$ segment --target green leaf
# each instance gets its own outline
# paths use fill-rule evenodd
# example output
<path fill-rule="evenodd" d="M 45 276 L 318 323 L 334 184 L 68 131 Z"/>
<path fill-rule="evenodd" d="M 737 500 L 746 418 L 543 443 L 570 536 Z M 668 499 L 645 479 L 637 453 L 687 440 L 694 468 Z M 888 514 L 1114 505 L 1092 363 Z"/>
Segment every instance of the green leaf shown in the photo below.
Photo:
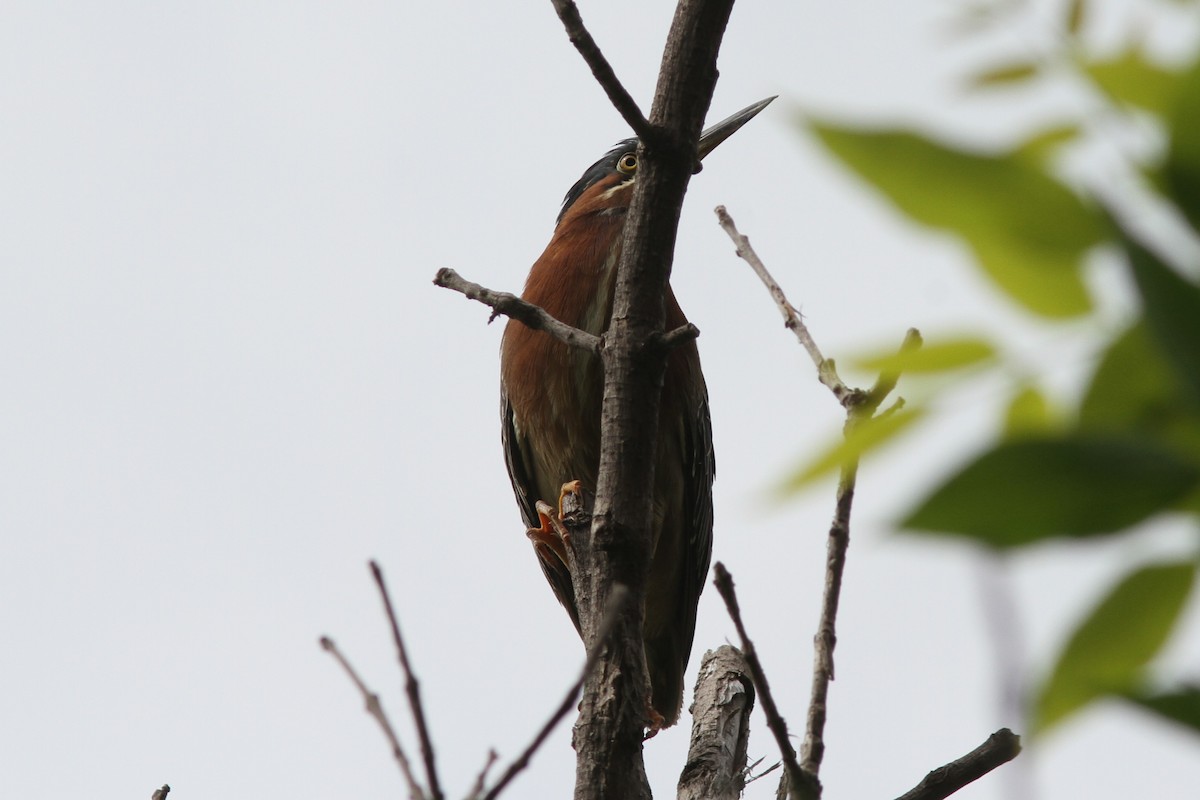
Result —
<path fill-rule="evenodd" d="M 1006 87 L 1025 82 L 1039 74 L 1040 68 L 1038 62 L 1024 62 L 1020 63 L 1009 64 L 987 70 L 971 78 L 968 82 L 968 87 L 973 89 Z"/>
<path fill-rule="evenodd" d="M 968 244 L 989 276 L 1010 296 L 1034 312 L 1051 317 L 1070 317 L 1088 312 L 1091 303 L 1079 271 L 1083 255 L 1106 236 L 1106 222 L 1059 182 L 1015 154 L 983 155 L 950 148 L 909 132 L 857 130 L 815 121 L 809 123 L 826 147 L 857 173 L 872 184 L 913 220 L 958 235 Z"/>
<path fill-rule="evenodd" d="M 1057 425 L 1046 398 L 1035 386 L 1025 386 L 1013 396 L 1006 411 L 1004 429 L 1006 438 L 1011 439 L 1046 433 L 1055 429 Z"/>
<path fill-rule="evenodd" d="M 1144 436 L 1173 449 L 1200 464 L 1200 411 L 1187 395 L 1181 382 L 1169 365 L 1143 320 L 1139 320 L 1111 343 L 1097 367 L 1081 404 L 1079 418 L 1080 427 L 1088 431 Z"/>
<path fill-rule="evenodd" d="M 785 496 L 796 492 L 820 477 L 839 469 L 844 465 L 894 438 L 923 416 L 923 411 L 916 409 L 907 409 L 863 421 L 849 428 L 845 435 L 799 468 L 780 485 L 778 492 Z"/>
<path fill-rule="evenodd" d="M 1044 164 L 1047 159 L 1054 155 L 1061 146 L 1077 139 L 1081 132 L 1079 126 L 1074 124 L 1065 124 L 1050 127 L 1034 134 L 1016 147 L 1012 155 L 1036 167 Z"/>
<path fill-rule="evenodd" d="M 1200 687 L 1189 686 L 1172 691 L 1160 693 L 1132 692 L 1125 695 L 1127 699 L 1143 708 L 1174 722 L 1184 726 L 1194 734 L 1200 735 Z"/>
<path fill-rule="evenodd" d="M 1153 253 L 1132 238 L 1126 237 L 1123 242 L 1143 304 L 1143 308 L 1148 327 L 1182 385 L 1196 404 L 1200 405 L 1200 287 L 1184 278 L 1166 265 Z"/>
<path fill-rule="evenodd" d="M 996 355 L 995 349 L 988 341 L 974 337 L 962 337 L 938 342 L 925 341 L 920 348 L 902 350 L 898 352 L 894 349 L 882 355 L 878 354 L 851 358 L 851 364 L 862 369 L 877 372 L 889 372 L 905 374 L 920 373 L 935 373 L 956 370 L 976 365 L 994 359 Z"/>
<path fill-rule="evenodd" d="M 1181 212 L 1188 218 L 1194 228 L 1200 233 L 1200 140 L 1196 128 L 1200 115 L 1200 60 L 1181 82 L 1174 108 L 1168 118 L 1169 146 L 1163 169 L 1163 184 Z"/>
<path fill-rule="evenodd" d="M 1168 638 L 1189 596 L 1195 578 L 1195 565 L 1189 561 L 1143 567 L 1126 576 L 1092 611 L 1073 633 L 1035 704 L 1035 732 L 1043 732 L 1102 695 L 1129 692 L 1139 679 L 1143 667 L 1156 655 Z"/>
<path fill-rule="evenodd" d="M 1198 484 L 1200 467 L 1164 448 L 1131 438 L 1070 436 L 1017 439 L 1000 443 L 950 478 L 904 520 L 903 527 L 968 538 L 998 548 L 1016 547 L 1055 536 L 1086 537 L 1118 531 L 1167 508 Z"/>
<path fill-rule="evenodd" d="M 1133 46 L 1115 58 L 1085 63 L 1084 69 L 1104 92 L 1116 101 L 1158 114 L 1162 114 L 1170 109 L 1180 84 L 1180 74 L 1147 61 L 1139 47 Z"/>

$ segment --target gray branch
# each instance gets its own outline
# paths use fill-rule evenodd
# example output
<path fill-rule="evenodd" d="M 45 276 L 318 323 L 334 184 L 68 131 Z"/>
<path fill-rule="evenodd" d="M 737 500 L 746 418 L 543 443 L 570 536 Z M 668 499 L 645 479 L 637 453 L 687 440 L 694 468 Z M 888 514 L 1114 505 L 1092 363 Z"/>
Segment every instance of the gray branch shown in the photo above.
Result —
<path fill-rule="evenodd" d="M 492 319 L 501 314 L 521 322 L 531 329 L 546 332 L 568 345 L 599 352 L 601 345 L 600 337 L 561 322 L 539 307 L 509 293 L 495 291 L 463 279 L 454 269 L 442 268 L 437 273 L 433 282 L 437 286 L 459 292 L 468 298 L 486 304 L 493 309 Z"/>
<path fill-rule="evenodd" d="M 755 693 L 745 661 L 740 651 L 729 645 L 723 645 L 716 650 L 706 652 L 701 661 L 691 710 L 693 721 L 688 757 L 678 784 L 677 800 L 739 800 L 745 785 L 750 716 L 754 706 Z"/>
<path fill-rule="evenodd" d="M 942 800 L 1001 765 L 1014 759 L 1021 752 L 1020 737 L 1007 728 L 1003 728 L 991 735 L 984 743 L 966 755 L 928 773 L 918 786 L 898 798 L 898 800 Z"/>
<path fill-rule="evenodd" d="M 571 42 L 579 52 L 616 109 L 630 126 L 636 136 L 644 140 L 653 135 L 650 124 L 632 97 L 620 82 L 611 66 L 584 25 L 576 4 L 571 0 L 551 0 Z"/>

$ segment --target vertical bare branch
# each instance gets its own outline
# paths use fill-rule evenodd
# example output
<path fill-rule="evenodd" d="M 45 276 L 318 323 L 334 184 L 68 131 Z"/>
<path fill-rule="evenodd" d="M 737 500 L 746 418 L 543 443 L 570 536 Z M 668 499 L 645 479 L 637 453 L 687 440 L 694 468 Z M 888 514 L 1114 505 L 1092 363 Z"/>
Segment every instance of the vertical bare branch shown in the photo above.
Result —
<path fill-rule="evenodd" d="M 750 716 L 754 705 L 754 690 L 743 655 L 731 645 L 723 645 L 716 650 L 706 652 L 701 662 L 692 705 L 693 724 L 687 761 L 678 783 L 677 800 L 739 800 L 745 785 Z"/>
<path fill-rule="evenodd" d="M 385 606 L 402 670 L 405 677 L 405 690 L 418 735 L 420 747 L 432 800 L 443 800 L 444 796 L 441 790 L 434 759 L 434 753 L 426 722 L 421 700 L 418 682 L 410 667 L 406 649 L 400 632 L 397 618 L 384 579 L 381 568 L 375 561 L 370 561 L 370 568 Z"/>
<path fill-rule="evenodd" d="M 393 755 L 408 786 L 410 800 L 425 800 L 426 794 L 413 774 L 409 760 L 384 710 L 377 694 L 369 689 L 330 637 L 322 636 L 319 645 L 333 656 L 362 695 L 367 713 L 376 721 L 392 749 Z"/>
<path fill-rule="evenodd" d="M 517 774 L 527 767 L 533 755 L 541 746 L 553 730 L 565 717 L 577 701 L 584 682 L 595 668 L 614 628 L 619 615 L 628 598 L 628 592 L 624 587 L 616 586 L 610 596 L 608 609 L 601 627 L 599 644 L 591 650 L 577 680 L 568 691 L 561 703 L 530 744 L 514 762 L 508 767 L 494 786 L 484 795 L 484 800 L 495 800 L 498 796 Z"/>
<path fill-rule="evenodd" d="M 786 724 L 775 703 L 765 673 L 759 661 L 753 643 L 748 636 L 743 623 L 732 577 L 723 564 L 719 562 L 714 566 L 715 583 L 738 633 L 742 651 L 770 729 L 782 756 L 785 768 L 781 786 L 782 797 L 794 796 L 800 800 L 814 800 L 820 796 L 820 786 L 815 775 L 806 774 L 796 758 L 796 753 L 791 744 Z"/>
<path fill-rule="evenodd" d="M 717 77 L 716 58 L 733 0 L 680 0 L 670 29 L 648 129 L 642 140 L 638 177 L 625 225 L 611 321 L 601 353 L 604 375 L 600 466 L 591 539 L 577 564 L 576 602 L 586 647 L 595 647 L 606 598 L 615 584 L 629 586 L 631 601 L 618 621 L 612 646 L 586 683 L 574 740 L 577 753 L 576 800 L 619 797 L 623 800 L 641 800 L 651 795 L 643 767 L 641 738 L 647 716 L 647 687 L 642 630 L 646 575 L 650 558 L 651 498 L 645 487 L 653 485 L 658 410 L 666 357 L 664 348 L 649 346 L 664 331 L 664 288 L 670 271 L 682 198 L 696 162 L 698 138 Z"/>
<path fill-rule="evenodd" d="M 825 748 L 823 736 L 826 721 L 829 685 L 834 677 L 833 651 L 836 645 L 836 619 L 850 535 L 850 520 L 859 461 L 855 457 L 842 466 L 838 485 L 835 513 L 828 536 L 825 586 L 818 629 L 814 639 L 814 653 L 811 690 L 799 771 L 788 770 L 782 778 L 776 797 L 805 796 L 811 788 L 819 798 L 821 791 L 818 776 Z M 870 391 L 849 388 L 838 376 L 834 362 L 824 357 L 800 315 L 751 246 L 748 238 L 738 231 L 734 222 L 723 206 L 716 208 L 719 223 L 736 245 L 736 254 L 747 262 L 767 288 L 784 318 L 786 327 L 793 332 L 816 366 L 819 380 L 828 387 L 847 412 L 846 432 L 872 418 L 883 401 L 895 387 L 899 377 L 898 373 L 882 373 Z M 901 347 L 902 353 L 921 346 L 920 333 L 910 328 Z M 811 781 L 811 787 L 801 784 L 797 776 Z M 790 747 L 783 749 L 786 765 Z"/>

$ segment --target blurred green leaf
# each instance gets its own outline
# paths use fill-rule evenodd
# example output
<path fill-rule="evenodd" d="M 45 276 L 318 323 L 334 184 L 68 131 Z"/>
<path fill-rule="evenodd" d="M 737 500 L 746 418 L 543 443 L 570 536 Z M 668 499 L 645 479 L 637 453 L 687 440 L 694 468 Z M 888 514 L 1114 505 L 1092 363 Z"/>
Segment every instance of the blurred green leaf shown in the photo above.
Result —
<path fill-rule="evenodd" d="M 1016 547 L 1055 536 L 1085 537 L 1118 531 L 1167 508 L 1198 484 L 1200 467 L 1159 446 L 1132 438 L 1071 436 L 1017 439 L 1001 443 L 952 476 L 902 522 L 906 528 L 968 538 L 998 548 Z"/>
<path fill-rule="evenodd" d="M 1200 118 L 1200 60 L 1181 82 L 1175 105 L 1167 119 L 1170 139 L 1167 154 L 1163 169 L 1163 183 L 1167 191 L 1195 229 L 1200 233 L 1200 136 L 1197 132 L 1197 125 Z"/>
<path fill-rule="evenodd" d="M 866 355 L 852 358 L 851 362 L 855 367 L 875 372 L 898 372 L 903 374 L 920 373 L 934 373 L 960 369 L 982 363 L 995 358 L 996 350 L 988 341 L 973 337 L 963 337 L 937 342 L 925 341 L 920 348 L 897 351 L 893 349 L 885 354 Z"/>
<path fill-rule="evenodd" d="M 1152 252 L 1127 236 L 1123 242 L 1143 304 L 1143 310 L 1148 328 L 1175 374 L 1195 404 L 1200 405 L 1200 287 L 1183 277 L 1167 266 Z"/>
<path fill-rule="evenodd" d="M 792 494 L 824 475 L 840 469 L 842 465 L 862 455 L 894 438 L 923 416 L 923 411 L 916 409 L 904 409 L 893 413 L 863 421 L 851 427 L 843 437 L 803 465 L 784 481 L 779 488 L 780 495 Z"/>
<path fill-rule="evenodd" d="M 1178 382 L 1149 334 L 1143 320 L 1138 321 L 1115 339 L 1102 356 L 1084 396 L 1080 409 L 1080 426 L 1090 429 L 1108 432 L 1145 432 L 1154 430 L 1172 408 L 1181 401 Z"/>
<path fill-rule="evenodd" d="M 1059 147 L 1078 138 L 1081 132 L 1079 126 L 1072 124 L 1066 124 L 1047 128 L 1035 134 L 1017 146 L 1013 152 L 1014 156 L 1035 166 L 1039 166 L 1055 153 Z"/>
<path fill-rule="evenodd" d="M 1104 92 L 1116 101 L 1162 115 L 1170 109 L 1180 85 L 1180 73 L 1149 62 L 1138 47 L 1133 46 L 1115 58 L 1101 61 L 1093 61 L 1083 65 L 1084 69 Z"/>
<path fill-rule="evenodd" d="M 1088 312 L 1091 303 L 1079 271 L 1083 255 L 1105 237 L 1106 226 L 1100 215 L 1054 179 L 1016 155 L 983 155 L 952 149 L 909 132 L 857 130 L 812 120 L 808 123 L 831 152 L 887 196 L 899 209 L 918 222 L 959 235 L 967 242 L 988 274 L 1013 298 L 1036 313 L 1052 317 L 1068 317 Z"/>
<path fill-rule="evenodd" d="M 1010 401 L 1005 415 L 1004 436 L 1010 439 L 1045 433 L 1054 430 L 1057 426 L 1046 398 L 1035 386 L 1025 386 L 1018 391 Z"/>
<path fill-rule="evenodd" d="M 1200 687 L 1190 686 L 1163 693 L 1131 692 L 1125 695 L 1128 700 L 1169 720 L 1184 726 L 1194 734 L 1200 735 Z"/>
<path fill-rule="evenodd" d="M 1143 321 L 1139 320 L 1111 343 L 1101 359 L 1087 389 L 1080 407 L 1079 422 L 1081 428 L 1094 432 L 1128 434 L 1148 437 L 1200 463 L 1200 410 L 1190 400 Z"/>
<path fill-rule="evenodd" d="M 1025 82 L 1039 74 L 1040 70 L 1037 62 L 1024 62 L 1004 65 L 987 70 L 969 79 L 968 86 L 974 89 L 1006 87 Z"/>
<path fill-rule="evenodd" d="M 1035 732 L 1043 732 L 1098 697 L 1130 690 L 1139 679 L 1141 670 L 1158 652 L 1169 636 L 1186 602 L 1194 582 L 1195 566 L 1191 561 L 1153 565 L 1141 568 L 1128 575 L 1102 600 L 1073 633 L 1038 698 L 1035 711 Z"/>

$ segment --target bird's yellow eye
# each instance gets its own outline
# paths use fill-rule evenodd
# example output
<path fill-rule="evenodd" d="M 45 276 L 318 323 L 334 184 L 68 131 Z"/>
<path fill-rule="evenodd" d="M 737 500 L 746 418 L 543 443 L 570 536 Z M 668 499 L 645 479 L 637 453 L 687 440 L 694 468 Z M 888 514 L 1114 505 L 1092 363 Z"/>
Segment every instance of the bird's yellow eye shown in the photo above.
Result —
<path fill-rule="evenodd" d="M 636 154 L 628 153 L 620 157 L 617 163 L 617 168 L 621 173 L 629 175 L 634 173 L 637 168 L 637 159 Z"/>

